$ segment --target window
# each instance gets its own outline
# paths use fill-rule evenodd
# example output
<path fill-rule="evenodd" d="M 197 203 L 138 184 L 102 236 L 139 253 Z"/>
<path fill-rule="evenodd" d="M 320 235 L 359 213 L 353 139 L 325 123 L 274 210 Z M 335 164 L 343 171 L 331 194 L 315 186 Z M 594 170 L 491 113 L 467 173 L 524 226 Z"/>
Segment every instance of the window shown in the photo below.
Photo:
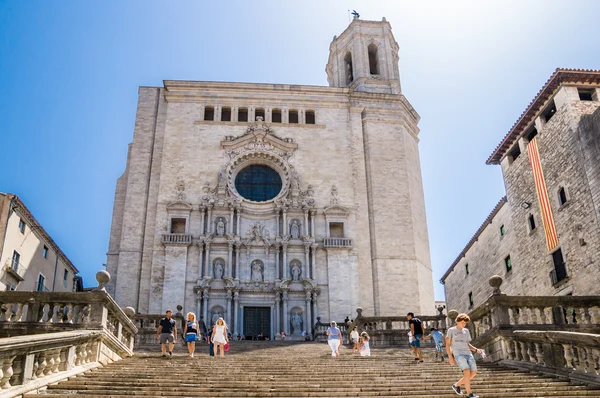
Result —
<path fill-rule="evenodd" d="M 246 108 L 239 108 L 238 111 L 238 121 L 241 122 L 248 122 L 248 109 Z"/>
<path fill-rule="evenodd" d="M 214 111 L 214 107 L 210 106 L 206 106 L 208 107 L 205 107 L 204 117 L 204 121 L 213 121 L 215 112 Z"/>
<path fill-rule="evenodd" d="M 24 233 L 25 231 L 25 222 L 21 219 L 19 219 L 19 223 L 18 227 L 21 233 Z"/>
<path fill-rule="evenodd" d="M 296 110 L 290 110 L 289 113 L 289 123 L 296 124 L 300 123 L 299 122 L 298 115 L 298 111 Z"/>
<path fill-rule="evenodd" d="M 467 264 L 469 263 L 465 264 L 465 267 L 466 275 L 469 275 L 469 264 Z"/>
<path fill-rule="evenodd" d="M 265 120 L 265 112 L 264 108 L 256 108 L 255 113 L 255 120 L 258 121 L 258 118 L 261 117 L 264 122 Z"/>
<path fill-rule="evenodd" d="M 505 261 L 506 272 L 510 272 L 512 269 L 512 263 L 510 255 L 506 257 L 504 261 Z"/>
<path fill-rule="evenodd" d="M 68 282 L 68 277 L 69 273 L 68 270 L 64 270 L 63 277 L 63 285 L 66 289 Z"/>
<path fill-rule="evenodd" d="M 238 173 L 235 179 L 235 188 L 240 195 L 246 199 L 256 202 L 262 202 L 270 200 L 274 198 L 281 192 L 282 182 L 280 175 L 273 169 L 265 165 L 254 164 L 245 168 Z"/>
<path fill-rule="evenodd" d="M 505 227 L 506 226 L 502 225 L 500 227 L 500 235 L 503 236 L 504 236 L 506 232 L 505 231 Z"/>
<path fill-rule="evenodd" d="M 45 291 L 49 290 L 45 287 L 45 279 L 44 275 L 40 273 L 38 278 L 38 282 L 36 287 L 36 291 Z"/>
<path fill-rule="evenodd" d="M 350 84 L 354 80 L 353 75 L 353 70 L 352 55 L 349 51 L 345 56 L 344 59 L 344 63 L 346 75 L 346 84 Z"/>
<path fill-rule="evenodd" d="M 533 126 L 527 130 L 525 134 L 525 138 L 526 138 L 528 142 L 531 142 L 536 135 L 537 137 L 538 132 L 535 126 Z"/>
<path fill-rule="evenodd" d="M 281 111 L 280 109 L 273 109 L 272 112 L 272 122 L 275 123 L 280 123 L 282 122 L 282 118 Z"/>
<path fill-rule="evenodd" d="M 552 253 L 552 257 L 554 268 L 550 274 L 552 285 L 554 285 L 568 277 L 567 273 L 566 266 L 562 253 L 560 248 Z"/>
<path fill-rule="evenodd" d="M 535 219 L 533 215 L 531 213 L 528 218 L 528 223 L 530 231 L 531 231 L 535 230 L 536 226 Z"/>
<path fill-rule="evenodd" d="M 186 232 L 186 219 L 184 218 L 172 218 L 171 221 L 171 233 L 174 234 L 185 234 Z"/>
<path fill-rule="evenodd" d="M 18 270 L 20 263 L 20 255 L 17 251 L 13 251 L 12 262 L 11 266 L 14 271 L 18 271 Z"/>
<path fill-rule="evenodd" d="M 370 70 L 370 75 L 375 75 L 379 74 L 377 58 L 377 47 L 374 43 L 370 43 L 368 47 L 369 71 Z"/>
<path fill-rule="evenodd" d="M 221 111 L 221 121 L 231 121 L 231 108 L 229 107 L 223 107 Z"/>
<path fill-rule="evenodd" d="M 16 290 L 16 286 L 9 282 L 7 282 L 6 287 L 6 291 L 14 291 Z"/>
<path fill-rule="evenodd" d="M 547 122 L 553 117 L 556 112 L 556 107 L 554 102 L 553 99 L 544 111 L 543 111 L 542 115 L 545 122 Z"/>
<path fill-rule="evenodd" d="M 329 231 L 330 229 L 329 237 L 332 238 L 344 238 L 344 224 L 340 222 L 330 222 L 329 225 Z"/>
<path fill-rule="evenodd" d="M 560 187 L 558 193 L 558 197 L 559 205 L 562 206 L 566 204 L 567 202 L 567 196 L 564 187 Z"/>
<path fill-rule="evenodd" d="M 469 297 L 469 307 L 473 307 L 474 303 L 473 294 L 472 292 L 469 292 L 468 299 Z"/>
<path fill-rule="evenodd" d="M 591 88 L 578 88 L 579 99 L 582 101 L 594 101 L 595 99 L 595 89 Z"/>
<path fill-rule="evenodd" d="M 43 247 L 42 254 L 43 258 L 47 259 L 48 249 L 48 247 L 44 245 Z"/>
<path fill-rule="evenodd" d="M 315 119 L 315 112 L 311 110 L 307 110 L 309 111 L 306 111 L 306 124 L 315 124 L 316 120 Z"/>
<path fill-rule="evenodd" d="M 510 161 L 511 162 L 512 162 L 518 158 L 521 153 L 520 148 L 518 142 L 509 153 Z"/>

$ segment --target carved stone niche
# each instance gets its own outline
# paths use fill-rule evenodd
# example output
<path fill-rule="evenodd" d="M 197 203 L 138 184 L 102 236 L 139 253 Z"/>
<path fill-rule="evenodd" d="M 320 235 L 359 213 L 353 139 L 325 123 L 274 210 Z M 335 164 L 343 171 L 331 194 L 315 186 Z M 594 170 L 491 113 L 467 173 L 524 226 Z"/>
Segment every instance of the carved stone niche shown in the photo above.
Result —
<path fill-rule="evenodd" d="M 334 206 L 329 206 L 324 209 L 324 213 L 326 221 L 326 238 L 344 238 L 348 237 L 347 222 L 347 218 L 350 213 L 348 209 L 342 206 L 336 205 L 332 205 Z"/>
<path fill-rule="evenodd" d="M 290 238 L 295 239 L 299 239 L 303 236 L 302 231 L 302 224 L 301 220 L 294 218 L 296 219 L 291 219 L 289 222 L 288 231 Z"/>
<path fill-rule="evenodd" d="M 174 202 L 167 205 L 166 210 L 167 210 L 168 218 L 167 233 L 176 234 L 189 234 L 189 228 L 190 214 L 192 210 L 192 206 L 189 204 L 181 202 Z"/>
<path fill-rule="evenodd" d="M 214 219 L 213 223 L 214 223 L 213 229 L 215 237 L 216 236 L 222 237 L 226 236 L 226 234 L 230 233 L 227 218 L 223 216 L 218 216 Z"/>

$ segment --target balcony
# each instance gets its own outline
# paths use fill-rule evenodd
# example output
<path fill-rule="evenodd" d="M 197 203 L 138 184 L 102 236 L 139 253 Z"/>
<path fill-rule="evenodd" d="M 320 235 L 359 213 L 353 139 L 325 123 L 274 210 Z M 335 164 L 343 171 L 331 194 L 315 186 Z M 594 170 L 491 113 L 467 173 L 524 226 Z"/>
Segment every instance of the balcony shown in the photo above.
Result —
<path fill-rule="evenodd" d="M 327 248 L 352 248 L 352 239 L 348 238 L 324 238 L 324 247 Z"/>
<path fill-rule="evenodd" d="M 161 242 L 162 244 L 175 245 L 188 245 L 192 243 L 192 236 L 189 234 L 163 234 L 162 237 Z"/>
<path fill-rule="evenodd" d="M 24 280 L 24 276 L 27 269 L 28 268 L 14 259 L 8 259 L 5 264 L 5 267 L 4 267 L 8 274 L 12 275 L 16 280 L 20 282 Z"/>
<path fill-rule="evenodd" d="M 552 285 L 553 286 L 557 285 L 557 284 L 566 279 L 568 279 L 569 276 L 566 268 L 566 264 L 562 263 L 554 268 L 554 269 L 550 271 L 550 277 Z"/>

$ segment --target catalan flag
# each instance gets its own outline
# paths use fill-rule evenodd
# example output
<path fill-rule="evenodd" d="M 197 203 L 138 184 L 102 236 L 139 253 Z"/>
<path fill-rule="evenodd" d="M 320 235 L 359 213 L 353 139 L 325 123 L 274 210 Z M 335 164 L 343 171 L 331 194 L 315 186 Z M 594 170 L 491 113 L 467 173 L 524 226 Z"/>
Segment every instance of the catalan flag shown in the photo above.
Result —
<path fill-rule="evenodd" d="M 538 200 L 542 217 L 548 251 L 551 251 L 558 246 L 558 239 L 552 212 L 548 195 L 537 144 L 537 137 L 535 137 L 528 143 L 528 153 L 531 166 L 532 166 Z"/>

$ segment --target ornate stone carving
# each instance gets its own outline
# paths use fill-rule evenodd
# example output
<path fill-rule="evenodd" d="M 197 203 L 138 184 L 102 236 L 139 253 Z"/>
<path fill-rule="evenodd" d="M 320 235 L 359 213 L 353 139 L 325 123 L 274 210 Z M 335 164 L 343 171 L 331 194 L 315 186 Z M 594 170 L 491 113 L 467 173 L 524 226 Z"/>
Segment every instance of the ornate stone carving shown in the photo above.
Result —
<path fill-rule="evenodd" d="M 182 180 L 178 180 L 175 187 L 175 200 L 181 202 L 185 202 L 187 198 L 186 199 L 185 186 L 185 182 Z"/>
<path fill-rule="evenodd" d="M 301 313 L 295 312 L 291 314 L 290 319 L 290 324 L 292 328 L 292 334 L 300 334 L 302 331 L 303 322 Z"/>
<path fill-rule="evenodd" d="M 330 205 L 339 205 L 339 200 L 337 188 L 334 184 L 331 189 L 331 192 Z"/>
<path fill-rule="evenodd" d="M 254 282 L 264 282 L 264 266 L 261 260 L 254 260 L 251 264 L 251 281 Z"/>
<path fill-rule="evenodd" d="M 215 280 L 219 280 L 223 278 L 224 268 L 225 264 L 223 260 L 221 259 L 216 259 L 214 262 L 214 271 L 213 275 Z"/>
<path fill-rule="evenodd" d="M 250 229 L 246 231 L 247 238 L 241 242 L 248 247 L 251 246 L 264 246 L 267 248 L 274 243 L 270 240 L 270 234 L 267 228 L 260 222 L 256 222 Z"/>
<path fill-rule="evenodd" d="M 291 224 L 290 227 L 290 232 L 291 238 L 297 239 L 300 238 L 300 227 L 301 227 L 299 222 L 297 219 L 293 219 Z"/>
<path fill-rule="evenodd" d="M 300 280 L 301 272 L 301 268 L 300 264 L 297 260 L 293 260 L 290 264 L 290 272 L 292 276 L 292 280 L 294 281 L 298 281 Z"/>

